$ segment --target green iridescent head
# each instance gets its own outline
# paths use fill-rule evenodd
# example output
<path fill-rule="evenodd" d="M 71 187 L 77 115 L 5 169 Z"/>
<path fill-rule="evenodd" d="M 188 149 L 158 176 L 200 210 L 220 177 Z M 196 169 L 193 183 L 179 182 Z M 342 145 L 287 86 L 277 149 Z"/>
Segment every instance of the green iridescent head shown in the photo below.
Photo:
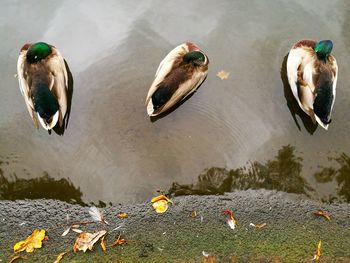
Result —
<path fill-rule="evenodd" d="M 42 42 L 38 42 L 30 46 L 30 47 L 27 52 L 26 56 L 29 63 L 35 63 L 45 58 L 51 54 L 52 52 L 52 50 L 50 46 L 46 43 Z"/>
<path fill-rule="evenodd" d="M 194 63 L 198 65 L 202 65 L 204 64 L 206 59 L 204 54 L 202 52 L 198 51 L 194 51 L 186 53 L 184 57 L 183 58 L 184 62 L 188 63 L 188 62 L 192 61 Z"/>
<path fill-rule="evenodd" d="M 331 53 L 333 46 L 333 44 L 331 40 L 323 40 L 315 44 L 314 50 L 318 57 L 318 58 L 323 59 L 327 58 Z"/>

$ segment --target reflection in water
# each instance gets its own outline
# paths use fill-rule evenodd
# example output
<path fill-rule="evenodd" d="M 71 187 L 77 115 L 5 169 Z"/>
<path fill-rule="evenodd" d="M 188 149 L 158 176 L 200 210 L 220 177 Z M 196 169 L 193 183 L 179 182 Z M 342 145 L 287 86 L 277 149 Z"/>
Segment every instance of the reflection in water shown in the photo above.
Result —
<path fill-rule="evenodd" d="M 313 190 L 301 175 L 302 167 L 302 158 L 295 155 L 295 148 L 289 145 L 281 147 L 275 159 L 267 161 L 265 164 L 258 162 L 251 163 L 249 167 L 242 167 L 237 169 L 227 170 L 228 169 L 214 167 L 207 170 L 198 177 L 198 182 L 193 185 L 181 185 L 175 182 L 172 186 L 169 191 L 170 194 L 180 195 L 197 194 L 224 194 L 222 193 L 235 190 L 258 189 L 262 188 L 266 189 L 277 190 L 291 193 L 304 194 L 309 195 Z"/>
<path fill-rule="evenodd" d="M 300 126 L 297 120 L 296 115 L 298 115 L 301 119 L 306 129 L 310 134 L 314 133 L 317 127 L 317 124 L 314 124 L 311 119 L 300 107 L 294 97 L 289 84 L 288 82 L 287 71 L 286 65 L 287 65 L 288 54 L 284 57 L 281 69 L 281 78 L 283 83 L 284 89 L 284 95 L 287 102 L 287 105 L 294 120 L 299 130 L 301 130 Z"/>
<path fill-rule="evenodd" d="M 64 118 L 62 127 L 61 127 L 58 125 L 55 126 L 53 130 L 59 135 L 63 135 L 65 130 L 68 126 L 69 119 L 70 115 L 72 98 L 73 94 L 73 83 L 74 85 L 73 77 L 69 68 L 68 64 L 65 59 L 64 61 L 68 76 L 68 81 L 67 100 L 67 109 L 65 118 Z"/>
<path fill-rule="evenodd" d="M 12 180 L 7 179 L 4 175 L 3 171 L 0 167 L 0 200 L 9 200 L 32 199 L 41 199 L 39 198 L 53 199 L 84 205 L 82 198 L 82 193 L 79 188 L 75 188 L 73 184 L 69 180 L 65 179 L 61 179 L 57 180 L 51 177 L 46 173 L 41 177 L 30 179 L 24 179 L 18 178 L 15 174 L 12 176 Z"/>
<path fill-rule="evenodd" d="M 331 167 L 327 167 L 323 168 L 320 172 L 315 173 L 314 176 L 319 183 L 327 183 L 336 180 L 338 186 L 337 189 L 337 193 L 340 198 L 350 202 L 350 158 L 347 154 L 343 153 L 338 157 L 333 159 L 340 167 L 337 169 Z"/>

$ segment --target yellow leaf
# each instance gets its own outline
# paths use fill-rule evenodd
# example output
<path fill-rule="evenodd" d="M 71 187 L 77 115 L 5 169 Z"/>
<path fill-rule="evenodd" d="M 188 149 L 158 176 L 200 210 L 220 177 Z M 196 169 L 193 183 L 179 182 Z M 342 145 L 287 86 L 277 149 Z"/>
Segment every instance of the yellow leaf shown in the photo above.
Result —
<path fill-rule="evenodd" d="M 101 239 L 101 247 L 104 252 L 106 251 L 106 245 L 104 240 L 105 236 L 104 235 Z"/>
<path fill-rule="evenodd" d="M 17 260 L 21 259 L 25 260 L 27 258 L 20 256 L 16 256 L 12 258 L 8 263 L 12 263 Z"/>
<path fill-rule="evenodd" d="M 153 203 L 152 206 L 155 209 L 156 213 L 163 213 L 167 211 L 168 207 L 168 203 L 174 204 L 172 202 L 172 201 L 165 196 L 163 195 L 162 195 L 152 198 L 151 202 Z"/>
<path fill-rule="evenodd" d="M 121 218 L 125 218 L 129 216 L 127 213 L 122 212 L 116 215 L 118 216 L 116 217 Z"/>
<path fill-rule="evenodd" d="M 73 247 L 73 251 L 76 252 L 79 250 L 86 252 L 87 249 L 92 250 L 95 243 L 108 232 L 104 230 L 93 233 L 84 232 L 80 233 L 76 240 L 74 245 Z"/>
<path fill-rule="evenodd" d="M 20 252 L 26 250 L 26 252 L 33 252 L 35 248 L 41 248 L 42 246 L 42 241 L 44 240 L 45 236 L 45 230 L 34 230 L 33 232 L 26 240 L 16 243 L 13 248 L 15 253 Z"/>
<path fill-rule="evenodd" d="M 250 223 L 250 226 L 252 226 L 258 229 L 262 228 L 266 226 L 266 223 L 258 224 L 256 224 Z"/>
<path fill-rule="evenodd" d="M 228 77 L 230 74 L 230 73 L 223 70 L 222 70 L 218 72 L 216 76 L 220 78 L 221 80 L 228 79 Z"/>
<path fill-rule="evenodd" d="M 331 221 L 330 215 L 327 213 L 321 210 L 318 211 L 313 214 L 317 216 L 322 216 L 323 217 L 329 221 Z"/>
<path fill-rule="evenodd" d="M 59 254 L 54 262 L 55 263 L 59 263 L 65 254 L 69 253 L 67 252 L 63 252 Z"/>
<path fill-rule="evenodd" d="M 154 202 L 152 205 L 154 209 L 156 212 L 157 213 L 163 213 L 167 211 L 168 207 L 168 202 L 165 200 L 161 200 Z"/>
<path fill-rule="evenodd" d="M 197 213 L 195 209 L 193 212 L 192 210 L 191 216 L 192 218 L 196 218 L 197 217 Z"/>
<path fill-rule="evenodd" d="M 320 240 L 317 247 L 316 251 L 314 255 L 314 258 L 311 260 L 318 261 L 319 261 L 321 254 L 321 242 L 322 244 L 321 240 Z"/>
<path fill-rule="evenodd" d="M 151 202 L 153 203 L 158 201 L 161 200 L 165 200 L 170 203 L 173 204 L 173 202 L 168 198 L 164 195 L 159 195 L 159 196 L 152 198 Z"/>

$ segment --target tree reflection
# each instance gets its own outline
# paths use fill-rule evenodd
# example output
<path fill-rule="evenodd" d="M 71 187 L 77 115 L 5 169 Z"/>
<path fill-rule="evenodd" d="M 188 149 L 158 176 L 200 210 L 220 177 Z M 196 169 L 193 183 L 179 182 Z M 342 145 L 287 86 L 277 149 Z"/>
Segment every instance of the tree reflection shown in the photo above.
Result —
<path fill-rule="evenodd" d="M 186 185 L 182 185 L 176 182 L 172 184 L 172 186 L 169 191 L 170 194 L 179 195 L 198 194 L 202 195 L 207 194 L 221 194 L 235 190 L 258 189 L 262 188 L 267 189 L 307 195 L 313 190 L 301 175 L 302 167 L 302 158 L 295 155 L 295 148 L 289 145 L 282 147 L 275 158 L 264 163 L 257 162 L 252 162 L 247 166 L 236 169 L 228 170 L 223 168 L 213 167 L 205 171 L 203 174 L 199 175 L 198 180 L 195 184 Z"/>
<path fill-rule="evenodd" d="M 314 174 L 315 179 L 320 183 L 326 183 L 331 181 L 336 180 L 338 185 L 337 189 L 337 193 L 340 198 L 350 202 L 350 158 L 347 154 L 343 153 L 337 158 L 332 158 L 340 167 L 337 169 L 330 167 L 324 167 L 321 171 Z"/>
<path fill-rule="evenodd" d="M 79 188 L 75 188 L 73 184 L 69 180 L 65 179 L 61 179 L 57 180 L 51 177 L 50 177 L 48 173 L 44 173 L 44 175 L 40 177 L 31 179 L 25 179 L 19 178 L 14 174 L 10 180 L 4 176 L 3 172 L 0 167 L 0 200 L 7 200 L 30 199 L 41 199 L 39 198 L 53 199 L 84 205 L 84 203 L 82 200 L 82 193 Z"/>

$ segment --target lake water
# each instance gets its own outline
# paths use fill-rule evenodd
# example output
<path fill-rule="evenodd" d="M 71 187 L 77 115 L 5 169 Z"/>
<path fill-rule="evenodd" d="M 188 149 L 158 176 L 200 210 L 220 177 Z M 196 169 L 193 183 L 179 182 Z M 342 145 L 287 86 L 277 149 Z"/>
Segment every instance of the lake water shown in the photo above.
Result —
<path fill-rule="evenodd" d="M 350 200 L 350 116 L 349 112 L 350 96 L 350 1 L 304 0 L 194 1 L 4 1 L 0 5 L 0 74 L 1 78 L 0 105 L 0 197 L 8 199 L 46 197 L 77 200 L 81 202 L 135 202 L 147 200 L 156 194 L 157 189 L 168 190 L 175 181 L 178 187 L 196 188 L 203 180 L 218 185 L 233 171 L 227 190 L 264 187 L 295 192 L 301 187 L 312 198 L 326 200 Z M 44 41 L 57 46 L 68 64 L 73 77 L 73 93 L 69 124 L 63 136 L 35 129 L 26 108 L 15 77 L 18 52 L 24 43 Z M 331 39 L 334 44 L 333 54 L 337 58 L 339 69 L 336 101 L 329 130 L 313 127 L 308 119 L 295 105 L 285 81 L 285 58 L 295 41 L 306 39 Z M 172 48 L 188 40 L 195 42 L 205 51 L 210 60 L 208 77 L 198 91 L 176 110 L 152 123 L 147 115 L 144 100 L 159 63 Z M 228 80 L 220 80 L 216 75 L 221 69 L 230 72 Z M 242 171 L 240 177 L 245 179 L 243 187 L 237 184 L 236 170 Z M 219 175 L 209 175 L 219 170 Z"/>

